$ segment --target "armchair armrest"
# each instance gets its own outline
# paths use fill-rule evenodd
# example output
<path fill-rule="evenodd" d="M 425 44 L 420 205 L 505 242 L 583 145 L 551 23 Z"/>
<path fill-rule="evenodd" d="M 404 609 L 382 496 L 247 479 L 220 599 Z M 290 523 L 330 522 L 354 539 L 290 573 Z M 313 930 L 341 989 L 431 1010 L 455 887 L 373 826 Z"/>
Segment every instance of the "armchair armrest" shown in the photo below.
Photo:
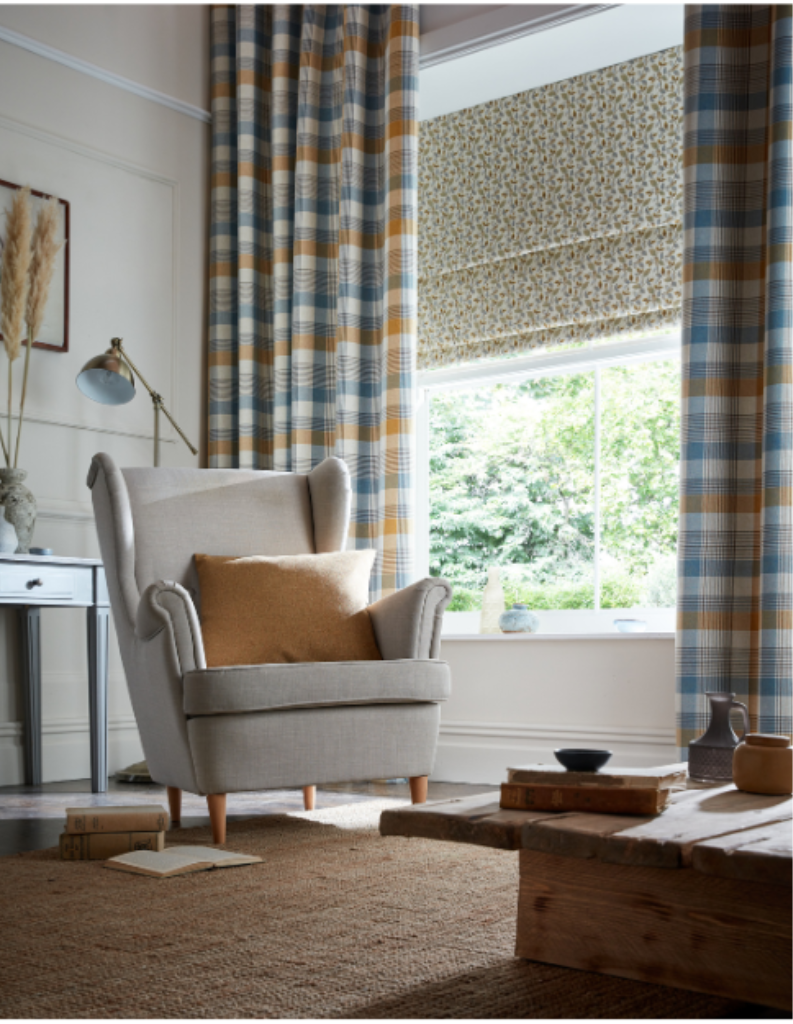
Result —
<path fill-rule="evenodd" d="M 168 627 L 170 632 L 181 674 L 198 669 L 206 669 L 206 664 L 199 618 L 193 601 L 188 591 L 177 582 L 160 580 L 150 585 L 141 596 L 137 612 L 136 633 L 139 640 L 147 641 Z"/>
<path fill-rule="evenodd" d="M 452 588 L 446 580 L 437 578 L 427 578 L 416 583 L 375 603 L 368 608 L 380 652 L 384 660 L 438 658 L 443 611 L 452 598 Z"/>

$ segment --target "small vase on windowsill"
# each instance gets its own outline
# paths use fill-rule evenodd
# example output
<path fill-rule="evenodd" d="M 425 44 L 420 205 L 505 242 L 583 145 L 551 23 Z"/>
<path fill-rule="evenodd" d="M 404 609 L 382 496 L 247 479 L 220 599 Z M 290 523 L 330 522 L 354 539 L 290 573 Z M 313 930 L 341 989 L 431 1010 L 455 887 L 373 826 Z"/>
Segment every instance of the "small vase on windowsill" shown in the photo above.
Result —
<path fill-rule="evenodd" d="M 487 583 L 483 595 L 480 623 L 480 634 L 500 634 L 499 619 L 505 608 L 505 597 L 503 587 L 500 580 L 500 571 L 498 567 L 491 567 L 488 571 Z"/>
<path fill-rule="evenodd" d="M 0 505 L 3 509 L 4 517 L 15 529 L 17 538 L 16 554 L 29 554 L 37 513 L 36 500 L 31 492 L 23 483 L 27 475 L 27 471 L 3 466 L 0 470 Z"/>
<path fill-rule="evenodd" d="M 536 633 L 539 625 L 539 620 L 535 614 L 529 610 L 525 603 L 514 603 L 511 609 L 504 611 L 499 618 L 499 624 L 501 632 L 506 634 L 529 633 Z"/>

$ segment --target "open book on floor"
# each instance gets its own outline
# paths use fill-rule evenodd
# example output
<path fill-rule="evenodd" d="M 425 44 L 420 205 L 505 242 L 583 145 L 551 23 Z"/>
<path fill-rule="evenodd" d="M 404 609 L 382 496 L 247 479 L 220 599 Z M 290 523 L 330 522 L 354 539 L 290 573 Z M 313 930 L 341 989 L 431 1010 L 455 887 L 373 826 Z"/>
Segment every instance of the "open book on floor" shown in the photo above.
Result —
<path fill-rule="evenodd" d="M 242 866 L 261 862 L 262 858 L 255 856 L 200 846 L 180 846 L 168 848 L 161 852 L 141 850 L 128 853 L 105 860 L 104 866 L 113 869 L 160 878 L 167 878 L 192 872 L 220 868 Z"/>

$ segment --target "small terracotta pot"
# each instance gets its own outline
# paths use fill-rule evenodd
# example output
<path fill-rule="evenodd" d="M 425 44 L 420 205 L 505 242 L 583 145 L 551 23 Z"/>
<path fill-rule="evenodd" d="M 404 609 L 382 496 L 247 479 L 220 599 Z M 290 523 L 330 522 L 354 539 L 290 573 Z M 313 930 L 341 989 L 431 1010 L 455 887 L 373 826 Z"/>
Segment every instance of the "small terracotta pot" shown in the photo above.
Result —
<path fill-rule="evenodd" d="M 748 792 L 769 795 L 790 795 L 793 791 L 793 749 L 787 736 L 781 735 L 748 733 L 745 738 L 735 749 L 733 757 L 733 780 L 738 789 Z"/>

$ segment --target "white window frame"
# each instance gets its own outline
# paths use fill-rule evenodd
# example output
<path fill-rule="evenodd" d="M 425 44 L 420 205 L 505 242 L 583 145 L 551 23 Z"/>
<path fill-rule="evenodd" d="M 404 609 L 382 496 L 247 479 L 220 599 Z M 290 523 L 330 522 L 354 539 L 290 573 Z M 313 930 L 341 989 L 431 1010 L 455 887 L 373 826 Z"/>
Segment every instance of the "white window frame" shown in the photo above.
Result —
<path fill-rule="evenodd" d="M 541 612 L 541 629 L 543 633 L 594 634 L 614 632 L 613 619 L 620 617 L 642 617 L 648 624 L 648 632 L 667 634 L 674 629 L 672 610 L 644 609 L 620 610 L 599 608 L 600 536 L 600 371 L 609 367 L 679 359 L 681 352 L 681 334 L 677 333 L 649 336 L 632 341 L 589 344 L 587 348 L 522 356 L 507 360 L 486 362 L 416 372 L 416 424 L 415 447 L 416 458 L 415 557 L 416 578 L 421 579 L 429 575 L 430 553 L 430 443 L 429 400 L 433 391 L 470 390 L 498 383 L 519 383 L 526 380 L 576 373 L 595 372 L 595 465 L 594 498 L 595 551 L 594 574 L 596 605 L 594 610 Z M 444 634 L 478 632 L 478 613 L 446 613 Z"/>

